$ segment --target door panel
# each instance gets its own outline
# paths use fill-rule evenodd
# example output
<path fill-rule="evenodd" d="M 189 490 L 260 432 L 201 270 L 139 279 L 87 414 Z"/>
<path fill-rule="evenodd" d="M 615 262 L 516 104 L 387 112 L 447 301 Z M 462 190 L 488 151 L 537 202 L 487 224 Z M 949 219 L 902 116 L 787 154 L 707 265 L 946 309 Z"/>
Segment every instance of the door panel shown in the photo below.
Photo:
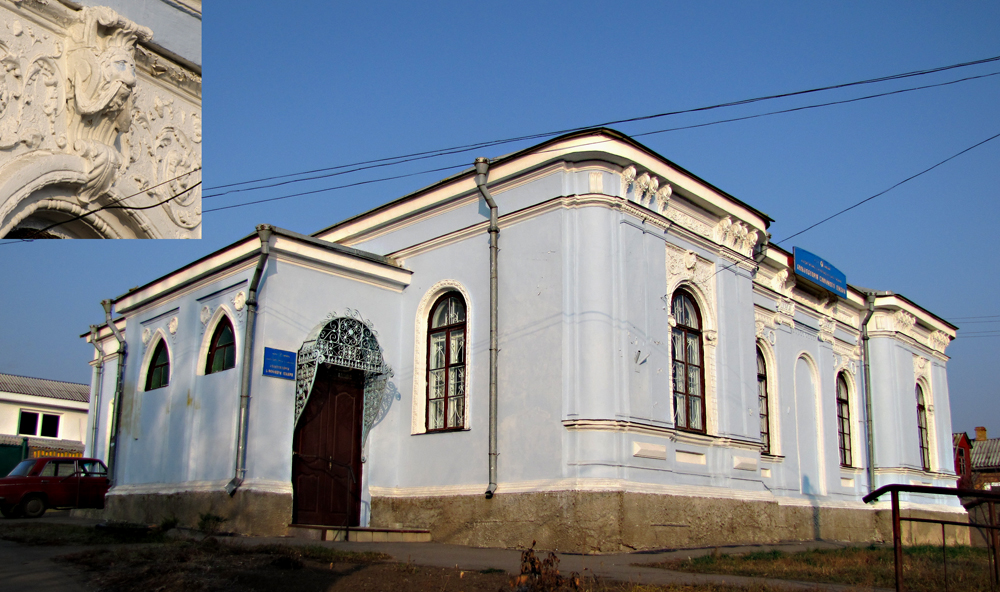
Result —
<path fill-rule="evenodd" d="M 295 523 L 339 526 L 358 526 L 360 517 L 361 441 L 360 437 L 363 402 L 363 376 L 361 372 L 323 365 L 319 368 L 310 398 L 303 412 L 293 440 L 293 461 L 294 519 Z"/>

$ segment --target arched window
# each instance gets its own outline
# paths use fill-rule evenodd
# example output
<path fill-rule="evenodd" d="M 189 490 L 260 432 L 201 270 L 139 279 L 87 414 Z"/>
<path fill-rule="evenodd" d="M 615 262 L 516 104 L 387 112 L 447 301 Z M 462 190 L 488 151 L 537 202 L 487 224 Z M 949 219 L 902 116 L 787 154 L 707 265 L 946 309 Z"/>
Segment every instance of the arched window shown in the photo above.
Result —
<path fill-rule="evenodd" d="M 852 466 L 851 436 L 850 409 L 848 394 L 848 386 L 846 378 L 843 373 L 839 373 L 837 379 L 837 409 L 840 464 L 846 467 Z"/>
<path fill-rule="evenodd" d="M 700 313 L 692 296 L 685 291 L 677 291 L 672 300 L 671 311 L 676 323 L 672 330 L 672 365 L 674 401 L 674 419 L 676 427 L 687 430 L 701 432 L 706 432 L 705 417 L 704 376 L 702 359 L 701 322 Z"/>
<path fill-rule="evenodd" d="M 235 367 L 235 356 L 236 358 L 234 331 L 231 321 L 226 316 L 222 316 L 212 335 L 206 362 L 205 374 L 220 372 Z"/>
<path fill-rule="evenodd" d="M 764 357 L 760 347 L 756 347 L 757 363 L 757 376 L 758 396 L 760 419 L 760 434 L 762 445 L 762 454 L 769 454 L 771 449 L 770 440 L 770 430 L 766 365 Z"/>
<path fill-rule="evenodd" d="M 927 415 L 924 395 L 922 387 L 918 384 L 915 390 L 917 402 L 917 407 L 918 429 L 921 463 L 922 468 L 925 472 L 930 470 L 930 460 L 928 440 Z"/>
<path fill-rule="evenodd" d="M 463 298 L 456 292 L 449 292 L 440 297 L 433 308 L 429 320 L 427 378 L 427 431 L 455 429 L 464 428 L 465 409 L 466 309 Z"/>
<path fill-rule="evenodd" d="M 146 377 L 145 392 L 167 386 L 169 382 L 169 357 L 165 342 L 161 338 L 155 347 L 147 373 Z"/>

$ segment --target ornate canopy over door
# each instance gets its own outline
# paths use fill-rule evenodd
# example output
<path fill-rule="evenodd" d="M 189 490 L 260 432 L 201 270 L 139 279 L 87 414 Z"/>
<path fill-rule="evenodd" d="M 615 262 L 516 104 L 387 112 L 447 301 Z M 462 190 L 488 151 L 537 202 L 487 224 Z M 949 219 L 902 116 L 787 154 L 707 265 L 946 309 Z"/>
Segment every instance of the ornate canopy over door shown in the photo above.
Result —
<path fill-rule="evenodd" d="M 384 360 L 382 349 L 377 340 L 378 335 L 370 321 L 364 319 L 356 310 L 346 309 L 343 315 L 332 313 L 309 334 L 298 352 L 297 359 L 295 408 L 295 425 L 297 426 L 314 384 L 318 367 L 323 363 L 364 371 L 364 398 L 362 432 L 362 448 L 383 404 L 383 399 L 388 396 L 387 383 L 393 375 L 393 370 Z"/>

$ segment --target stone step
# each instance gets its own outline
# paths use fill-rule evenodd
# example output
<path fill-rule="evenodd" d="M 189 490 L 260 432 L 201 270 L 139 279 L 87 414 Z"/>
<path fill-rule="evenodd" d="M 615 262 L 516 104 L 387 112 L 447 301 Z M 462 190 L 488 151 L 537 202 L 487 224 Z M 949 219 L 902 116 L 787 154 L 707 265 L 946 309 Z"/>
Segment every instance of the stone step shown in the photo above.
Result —
<path fill-rule="evenodd" d="M 289 534 L 294 537 L 320 541 L 349 542 L 431 542 L 430 531 L 425 529 L 397 529 L 354 527 L 337 527 L 318 525 L 304 525 L 294 524 L 289 526 Z"/>

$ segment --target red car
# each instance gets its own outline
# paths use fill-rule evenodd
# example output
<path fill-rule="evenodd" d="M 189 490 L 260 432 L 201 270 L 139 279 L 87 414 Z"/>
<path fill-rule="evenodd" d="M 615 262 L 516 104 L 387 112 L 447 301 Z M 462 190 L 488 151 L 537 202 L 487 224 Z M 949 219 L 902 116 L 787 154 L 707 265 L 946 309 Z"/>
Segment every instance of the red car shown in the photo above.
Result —
<path fill-rule="evenodd" d="M 106 466 L 99 459 L 81 458 L 38 458 L 21 461 L 6 477 L 0 478 L 0 513 L 7 518 L 22 517 L 36 518 L 43 515 L 47 508 L 103 508 L 105 495 L 110 485 Z"/>

